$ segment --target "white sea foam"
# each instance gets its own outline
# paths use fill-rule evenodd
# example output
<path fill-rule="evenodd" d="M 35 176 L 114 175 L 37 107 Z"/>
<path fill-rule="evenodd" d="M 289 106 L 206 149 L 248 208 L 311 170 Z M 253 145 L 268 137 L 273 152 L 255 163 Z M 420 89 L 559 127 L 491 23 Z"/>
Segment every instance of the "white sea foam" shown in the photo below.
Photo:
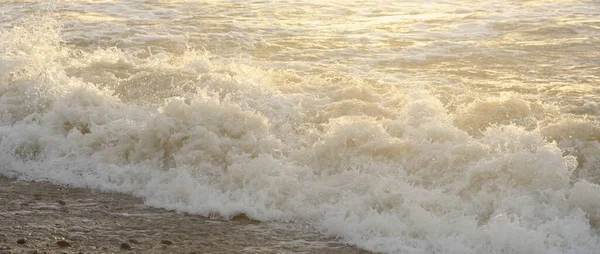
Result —
<path fill-rule="evenodd" d="M 61 23 L 53 18 L 42 16 L 22 21 L 0 32 L 0 173 L 30 180 L 47 180 L 69 185 L 120 191 L 144 197 L 149 205 L 228 218 L 242 211 L 257 220 L 294 221 L 310 224 L 324 233 L 369 250 L 392 253 L 593 253 L 600 249 L 598 230 L 600 215 L 600 125 L 593 119 L 566 113 L 555 106 L 514 93 L 503 93 L 470 100 L 469 93 L 450 103 L 434 89 L 426 86 L 403 86 L 361 78 L 349 78 L 342 73 L 299 74 L 292 69 L 268 69 L 250 59 L 240 59 L 188 49 L 181 53 L 124 50 L 118 47 L 87 49 L 61 41 Z"/>

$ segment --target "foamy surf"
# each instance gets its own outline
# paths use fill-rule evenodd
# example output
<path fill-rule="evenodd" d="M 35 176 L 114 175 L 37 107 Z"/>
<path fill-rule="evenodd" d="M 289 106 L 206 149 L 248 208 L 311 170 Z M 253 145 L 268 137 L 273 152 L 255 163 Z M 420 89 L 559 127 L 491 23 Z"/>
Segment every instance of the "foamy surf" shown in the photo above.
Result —
<path fill-rule="evenodd" d="M 0 172 L 6 176 L 128 193 L 144 198 L 148 205 L 211 216 L 231 217 L 241 212 L 256 220 L 307 223 L 324 234 L 371 251 L 391 253 L 593 253 L 600 249 L 599 223 L 600 215 L 600 125 L 593 114 L 585 116 L 572 111 L 568 107 L 589 108 L 556 104 L 514 91 L 484 94 L 475 90 L 454 96 L 446 94 L 462 89 L 399 82 L 384 71 L 370 73 L 380 79 L 359 75 L 361 66 L 327 65 L 316 67 L 298 62 L 281 65 L 261 59 L 208 52 L 187 46 L 181 53 L 133 47 L 90 47 L 62 39 L 63 23 L 47 14 L 14 21 L 0 32 Z"/>

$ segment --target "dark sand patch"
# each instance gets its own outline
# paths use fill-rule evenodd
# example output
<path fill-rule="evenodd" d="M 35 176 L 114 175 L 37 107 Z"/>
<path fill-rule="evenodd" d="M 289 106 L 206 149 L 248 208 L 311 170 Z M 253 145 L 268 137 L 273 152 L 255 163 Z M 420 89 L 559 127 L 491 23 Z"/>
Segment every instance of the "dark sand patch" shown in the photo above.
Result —
<path fill-rule="evenodd" d="M 194 215 L 189 215 L 145 206 L 142 199 L 119 193 L 103 192 L 80 188 L 73 188 L 46 183 L 18 181 L 0 176 L 0 254 L 11 253 L 333 253 L 366 254 L 370 252 L 346 245 L 308 230 L 296 229 L 291 225 L 272 223 L 257 223 L 253 221 L 230 221 L 216 220 Z"/>

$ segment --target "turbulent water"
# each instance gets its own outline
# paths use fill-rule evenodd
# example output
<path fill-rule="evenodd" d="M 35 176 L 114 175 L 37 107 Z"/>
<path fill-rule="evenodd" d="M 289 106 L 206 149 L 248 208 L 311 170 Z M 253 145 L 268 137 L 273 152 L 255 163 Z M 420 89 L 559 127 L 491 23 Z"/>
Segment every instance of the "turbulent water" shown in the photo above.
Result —
<path fill-rule="evenodd" d="M 226 218 L 242 212 L 257 220 L 309 225 L 322 233 L 368 250 L 386 253 L 599 253 L 600 239 L 600 1 L 371 1 L 201 1 L 76 0 L 38 1 L 2 0 L 0 7 L 0 174 L 128 193 L 145 198 L 149 205 Z"/>

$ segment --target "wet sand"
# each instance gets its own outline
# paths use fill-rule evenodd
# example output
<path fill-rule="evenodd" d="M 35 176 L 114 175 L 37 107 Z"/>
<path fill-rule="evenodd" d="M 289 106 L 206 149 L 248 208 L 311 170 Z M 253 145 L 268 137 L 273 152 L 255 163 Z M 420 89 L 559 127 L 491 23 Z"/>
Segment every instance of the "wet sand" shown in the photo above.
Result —
<path fill-rule="evenodd" d="M 227 221 L 186 214 L 145 206 L 142 199 L 123 194 L 68 187 L 46 183 L 21 181 L 0 177 L 0 248 L 0 254 L 15 253 L 333 253 L 366 254 L 370 252 L 339 243 L 336 239 L 328 238 L 308 229 L 303 229 L 297 225 L 277 223 L 261 223 L 247 220 Z"/>

